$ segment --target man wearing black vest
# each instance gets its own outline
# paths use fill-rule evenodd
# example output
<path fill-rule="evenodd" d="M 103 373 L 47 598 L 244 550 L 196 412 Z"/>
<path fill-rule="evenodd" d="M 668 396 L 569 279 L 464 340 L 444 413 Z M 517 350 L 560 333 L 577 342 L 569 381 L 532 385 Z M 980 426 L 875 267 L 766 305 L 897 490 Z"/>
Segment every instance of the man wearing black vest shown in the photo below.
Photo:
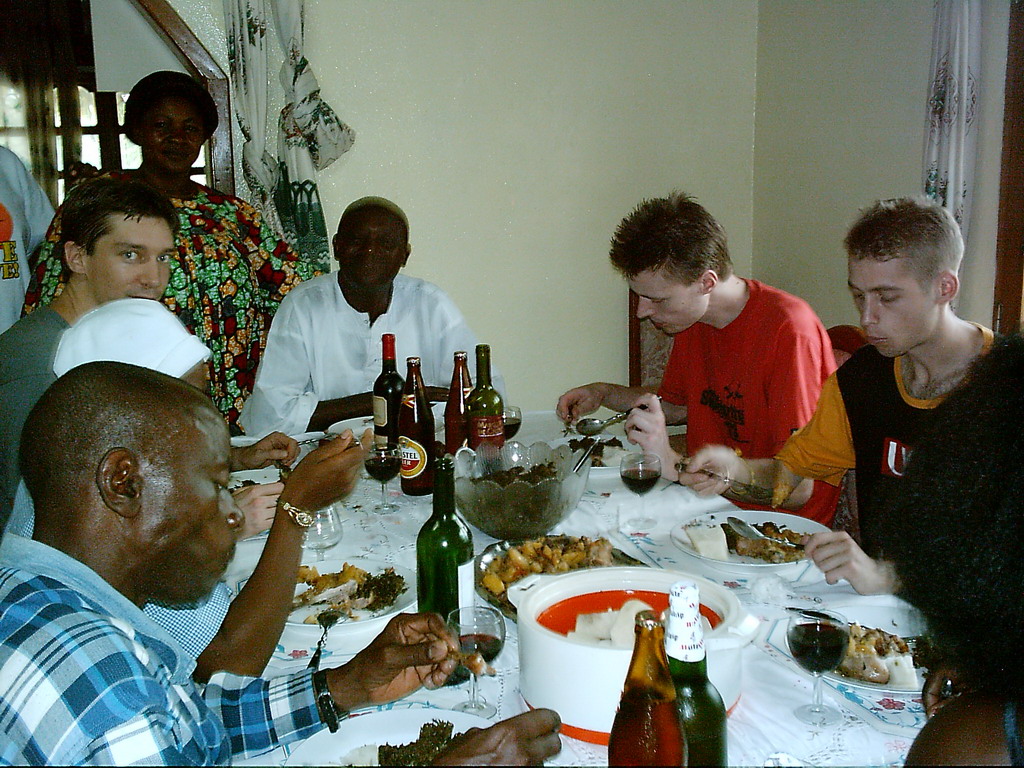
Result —
<path fill-rule="evenodd" d="M 744 461 L 723 446 L 707 447 L 692 458 L 680 481 L 703 493 L 722 492 L 731 484 L 701 471 L 707 469 L 723 477 L 773 488 L 777 506 L 803 478 L 814 478 L 838 485 L 847 469 L 855 469 L 861 537 L 859 545 L 847 532 L 819 533 L 808 538 L 805 552 L 823 571 L 829 584 L 844 578 L 861 594 L 890 592 L 896 586 L 893 571 L 884 558 L 885 544 L 879 537 L 879 516 L 885 513 L 879 501 L 887 485 L 898 479 L 921 424 L 930 419 L 935 408 L 963 379 L 973 361 L 991 346 L 992 331 L 956 317 L 952 306 L 959 289 L 958 271 L 964 244 L 957 224 L 948 210 L 927 199 L 907 198 L 878 202 L 862 213 L 843 241 L 848 255 L 848 282 L 868 343 L 826 381 L 811 421 L 789 439 L 775 459 Z"/>

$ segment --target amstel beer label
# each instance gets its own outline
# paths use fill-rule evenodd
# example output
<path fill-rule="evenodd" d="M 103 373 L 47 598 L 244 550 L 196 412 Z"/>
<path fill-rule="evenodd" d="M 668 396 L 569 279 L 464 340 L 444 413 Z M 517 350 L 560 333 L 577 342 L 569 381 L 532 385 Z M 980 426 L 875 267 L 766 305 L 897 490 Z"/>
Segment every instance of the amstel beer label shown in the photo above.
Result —
<path fill-rule="evenodd" d="M 402 478 L 409 479 L 417 477 L 426 469 L 428 461 L 428 455 L 425 447 L 408 437 L 403 436 L 399 438 L 399 445 L 401 460 L 400 474 Z"/>

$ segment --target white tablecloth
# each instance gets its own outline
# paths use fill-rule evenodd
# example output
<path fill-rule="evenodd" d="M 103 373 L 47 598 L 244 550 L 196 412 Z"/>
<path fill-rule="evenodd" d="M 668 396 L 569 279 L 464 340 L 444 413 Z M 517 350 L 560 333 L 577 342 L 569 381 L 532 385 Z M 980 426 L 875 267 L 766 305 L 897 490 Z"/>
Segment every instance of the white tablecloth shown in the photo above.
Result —
<path fill-rule="evenodd" d="M 659 522 L 652 531 L 619 530 L 620 522 L 636 514 L 638 501 L 608 470 L 594 473 L 581 503 L 556 531 L 574 535 L 608 536 L 616 547 L 652 565 L 696 574 L 730 587 L 750 613 L 764 620 L 758 637 L 743 651 L 744 681 L 742 696 L 729 718 L 730 765 L 901 765 L 915 735 L 924 722 L 919 693 L 907 695 L 872 695 L 861 688 L 828 681 L 826 697 L 843 712 L 841 724 L 820 730 L 801 724 L 791 710 L 810 701 L 812 680 L 778 649 L 775 621 L 784 620 L 783 604 L 825 607 L 855 601 L 895 601 L 893 597 L 861 598 L 845 584 L 830 587 L 811 563 L 800 566 L 785 582 L 755 583 L 752 577 L 720 571 L 681 550 L 671 540 L 668 532 L 685 518 L 734 508 L 721 497 L 701 498 L 682 486 L 661 484 L 646 497 L 646 511 Z M 380 485 L 365 476 L 344 506 L 345 537 L 327 558 L 369 558 L 415 570 L 415 535 L 430 513 L 431 497 L 402 497 L 397 480 L 389 488 L 390 496 L 402 505 L 397 513 L 382 515 L 371 511 L 380 494 Z M 526 708 L 518 689 L 518 658 L 516 624 L 509 620 L 506 647 L 494 663 L 499 674 L 481 680 L 481 693 L 499 708 L 498 719 L 521 713 Z M 305 667 L 319 633 L 286 628 L 265 674 L 273 677 Z M 607 765 L 607 749 L 563 736 L 563 750 L 550 765 Z M 422 690 L 385 708 L 428 707 L 447 709 L 467 696 L 465 685 L 433 691 Z M 263 538 L 242 542 L 226 577 L 233 588 L 248 575 L 260 554 Z M 552 439 L 559 433 L 552 414 L 525 414 L 521 440 Z M 322 660 L 323 667 L 343 663 L 354 649 L 333 631 Z M 283 765 L 290 750 L 286 747 L 243 763 L 253 765 Z M 474 528 L 474 549 L 479 552 L 495 540 Z M 303 562 L 312 563 L 315 555 L 308 553 Z M 754 602 L 755 595 L 769 602 Z"/>

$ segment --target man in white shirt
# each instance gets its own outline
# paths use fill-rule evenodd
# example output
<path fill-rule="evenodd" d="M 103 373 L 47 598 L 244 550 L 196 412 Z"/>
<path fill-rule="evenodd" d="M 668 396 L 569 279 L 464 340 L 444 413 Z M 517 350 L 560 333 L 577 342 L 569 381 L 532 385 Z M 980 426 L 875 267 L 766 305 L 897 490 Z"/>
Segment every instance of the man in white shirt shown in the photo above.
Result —
<path fill-rule="evenodd" d="M 471 364 L 477 340 L 457 307 L 441 289 L 425 280 L 399 275 L 411 251 L 407 216 L 397 205 L 381 197 L 366 197 L 351 203 L 342 215 L 332 246 L 340 270 L 300 284 L 285 297 L 272 323 L 253 392 L 243 408 L 240 421 L 248 434 L 259 435 L 276 430 L 291 434 L 324 429 L 339 420 L 372 414 L 371 390 L 382 364 L 381 334 L 395 333 L 399 371 L 404 374 L 404 360 L 411 356 L 421 357 L 423 377 L 431 400 L 445 400 L 453 369 L 453 353 L 458 350 L 469 351 Z M 502 379 L 496 372 L 492 378 L 499 391 L 505 391 Z"/>

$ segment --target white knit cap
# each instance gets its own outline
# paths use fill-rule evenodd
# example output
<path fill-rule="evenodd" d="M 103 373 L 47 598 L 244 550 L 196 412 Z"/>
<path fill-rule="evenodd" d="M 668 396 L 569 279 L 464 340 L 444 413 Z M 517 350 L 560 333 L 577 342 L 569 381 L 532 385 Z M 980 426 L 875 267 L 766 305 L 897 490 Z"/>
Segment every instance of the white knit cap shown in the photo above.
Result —
<path fill-rule="evenodd" d="M 181 377 L 195 366 L 211 357 L 211 351 L 185 328 L 173 313 L 157 300 L 135 298 L 125 298 L 104 304 L 88 312 L 63 333 L 57 349 L 53 369 L 58 377 L 79 365 L 99 361 L 112 361 L 128 363 L 158 371 L 174 377 Z"/>

